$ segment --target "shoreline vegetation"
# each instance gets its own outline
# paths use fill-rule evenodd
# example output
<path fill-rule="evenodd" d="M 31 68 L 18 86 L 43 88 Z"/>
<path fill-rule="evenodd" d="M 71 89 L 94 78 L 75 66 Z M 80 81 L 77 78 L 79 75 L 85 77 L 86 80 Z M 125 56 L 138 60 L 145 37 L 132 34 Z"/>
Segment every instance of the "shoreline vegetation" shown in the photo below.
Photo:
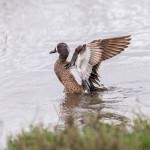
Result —
<path fill-rule="evenodd" d="M 84 117 L 84 125 L 78 126 L 74 123 L 74 119 L 73 119 L 61 129 L 58 127 L 55 128 L 54 132 L 52 132 L 47 128 L 43 127 L 43 125 L 36 125 L 38 126 L 31 125 L 28 131 L 22 129 L 21 133 L 15 136 L 11 135 L 8 138 L 5 150 L 150 150 L 150 119 L 140 119 L 143 117 L 140 117 L 134 121 L 134 125 L 131 128 L 131 130 L 128 130 L 126 125 L 120 125 L 122 126 L 105 124 L 99 121 L 96 116 L 91 116 L 87 115 L 89 116 Z"/>

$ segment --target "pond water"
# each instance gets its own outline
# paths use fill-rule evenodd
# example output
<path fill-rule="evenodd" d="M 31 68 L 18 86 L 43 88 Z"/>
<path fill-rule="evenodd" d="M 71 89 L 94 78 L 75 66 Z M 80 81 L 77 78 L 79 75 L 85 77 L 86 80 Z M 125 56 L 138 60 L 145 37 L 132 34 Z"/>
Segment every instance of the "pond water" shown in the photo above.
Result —
<path fill-rule="evenodd" d="M 131 122 L 135 114 L 140 113 L 150 117 L 150 27 L 150 0 L 106 0 L 78 0 L 74 1 L 66 0 L 21 0 L 0 0 L 0 77 L 0 146 L 4 143 L 7 134 L 11 133 L 15 134 L 19 132 L 21 128 L 32 123 L 43 122 L 47 125 L 49 124 L 54 125 L 67 123 L 70 114 L 77 115 L 77 121 L 81 121 L 83 112 L 88 112 L 100 114 L 102 120 L 111 123 L 120 123 L 123 118 Z M 51 55 L 47 54 L 60 42 L 66 42 L 69 46 L 71 50 L 70 59 L 74 50 L 77 46 L 91 41 L 95 39 L 125 35 L 132 34 L 131 45 L 121 54 L 113 58 L 102 63 L 99 71 L 101 78 L 101 83 L 107 87 L 108 91 L 95 94 L 71 95 L 67 95 L 63 92 L 64 88 L 58 80 L 53 70 L 53 66 L 58 56 L 57 54 Z"/>

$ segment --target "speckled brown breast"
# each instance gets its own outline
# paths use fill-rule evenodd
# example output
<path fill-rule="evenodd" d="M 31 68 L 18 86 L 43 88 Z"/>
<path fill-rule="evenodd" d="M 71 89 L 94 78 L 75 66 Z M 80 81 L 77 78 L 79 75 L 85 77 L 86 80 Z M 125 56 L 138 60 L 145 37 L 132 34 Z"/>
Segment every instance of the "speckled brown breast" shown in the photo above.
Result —
<path fill-rule="evenodd" d="M 84 91 L 83 87 L 77 83 L 73 76 L 70 72 L 68 68 L 67 70 L 65 66 L 67 63 L 66 61 L 62 61 L 61 59 L 58 59 L 55 64 L 54 69 L 55 72 L 57 76 L 60 81 L 64 86 L 65 87 L 65 91 L 68 93 L 83 93 Z"/>

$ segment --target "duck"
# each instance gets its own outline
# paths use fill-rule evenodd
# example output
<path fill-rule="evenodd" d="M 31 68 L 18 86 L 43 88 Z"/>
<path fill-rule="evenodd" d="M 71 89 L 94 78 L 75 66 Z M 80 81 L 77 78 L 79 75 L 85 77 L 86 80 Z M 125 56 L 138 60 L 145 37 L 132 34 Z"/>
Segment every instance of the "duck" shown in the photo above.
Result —
<path fill-rule="evenodd" d="M 54 71 L 59 80 L 63 85 L 66 93 L 80 93 L 100 91 L 100 77 L 98 71 L 100 67 L 101 62 L 102 62 L 115 56 L 119 54 L 127 48 L 130 43 L 131 38 L 131 34 L 126 36 L 122 36 L 110 38 L 102 39 L 95 40 L 86 44 L 79 45 L 75 50 L 72 57 L 71 61 L 67 61 L 68 55 L 69 57 L 70 50 L 69 46 L 65 43 L 58 43 L 54 49 L 49 53 L 51 54 L 56 53 L 60 54 L 54 65 Z"/>

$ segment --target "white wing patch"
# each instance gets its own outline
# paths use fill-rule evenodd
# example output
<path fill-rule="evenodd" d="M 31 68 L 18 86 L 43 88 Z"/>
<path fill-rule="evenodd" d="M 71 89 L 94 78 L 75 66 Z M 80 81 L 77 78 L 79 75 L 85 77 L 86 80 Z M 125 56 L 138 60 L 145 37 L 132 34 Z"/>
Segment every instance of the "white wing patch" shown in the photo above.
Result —
<path fill-rule="evenodd" d="M 74 66 L 70 68 L 70 71 L 72 75 L 73 75 L 76 81 L 79 85 L 82 85 L 82 81 L 81 72 L 79 72 L 75 66 Z"/>
<path fill-rule="evenodd" d="M 87 46 L 85 50 L 79 54 L 77 60 L 76 59 L 76 64 L 75 64 L 77 68 L 77 69 L 81 74 L 82 79 L 84 80 L 88 80 L 89 77 L 92 70 L 92 67 L 89 63 L 91 56 L 91 51 L 89 47 Z"/>

